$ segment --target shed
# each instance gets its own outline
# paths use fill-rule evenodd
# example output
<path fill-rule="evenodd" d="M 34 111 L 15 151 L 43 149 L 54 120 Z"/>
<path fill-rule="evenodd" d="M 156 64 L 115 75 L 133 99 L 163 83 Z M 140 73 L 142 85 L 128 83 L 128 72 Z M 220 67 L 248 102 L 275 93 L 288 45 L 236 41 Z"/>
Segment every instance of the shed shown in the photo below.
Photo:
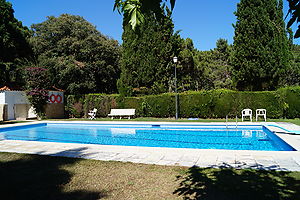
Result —
<path fill-rule="evenodd" d="M 26 95 L 26 91 L 0 91 L 0 120 L 22 120 L 27 119 L 36 118 L 37 116 Z M 46 106 L 46 118 L 64 118 L 64 99 L 63 92 L 57 91 L 49 91 L 49 100 Z"/>

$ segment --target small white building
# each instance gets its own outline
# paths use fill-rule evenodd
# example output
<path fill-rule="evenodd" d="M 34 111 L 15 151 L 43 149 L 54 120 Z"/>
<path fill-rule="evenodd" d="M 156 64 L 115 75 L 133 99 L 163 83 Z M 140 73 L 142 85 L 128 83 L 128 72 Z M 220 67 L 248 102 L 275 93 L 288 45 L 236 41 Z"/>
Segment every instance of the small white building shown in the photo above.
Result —
<path fill-rule="evenodd" d="M 36 118 L 37 116 L 26 95 L 26 92 L 22 91 L 0 91 L 0 120 L 21 120 L 33 118 Z M 49 118 L 64 118 L 64 99 L 63 92 L 55 91 L 49 91 L 49 100 L 46 109 L 46 116 Z"/>

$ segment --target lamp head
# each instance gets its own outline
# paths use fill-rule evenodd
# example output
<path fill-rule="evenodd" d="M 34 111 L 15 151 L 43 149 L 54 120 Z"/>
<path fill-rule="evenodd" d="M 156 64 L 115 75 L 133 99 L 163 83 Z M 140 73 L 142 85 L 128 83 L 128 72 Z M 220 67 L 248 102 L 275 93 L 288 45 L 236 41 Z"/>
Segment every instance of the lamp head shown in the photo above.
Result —
<path fill-rule="evenodd" d="M 178 62 L 178 58 L 177 57 L 173 57 L 173 62 L 176 63 Z"/>

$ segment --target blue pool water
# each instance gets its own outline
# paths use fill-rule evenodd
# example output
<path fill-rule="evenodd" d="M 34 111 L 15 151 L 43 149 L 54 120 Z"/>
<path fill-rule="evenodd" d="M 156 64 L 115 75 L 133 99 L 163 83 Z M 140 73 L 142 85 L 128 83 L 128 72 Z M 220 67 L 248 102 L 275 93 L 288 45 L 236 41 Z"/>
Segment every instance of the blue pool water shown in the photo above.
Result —
<path fill-rule="evenodd" d="M 294 149 L 278 137 L 263 126 L 241 126 L 237 127 L 234 126 L 227 128 L 223 126 L 184 125 L 104 125 L 69 123 L 62 124 L 60 123 L 46 123 L 39 124 L 0 129 L 0 139 L 36 141 L 52 142 L 73 143 L 98 144 L 105 145 L 139 146 L 152 147 L 190 148 L 203 149 L 221 149 L 244 150 L 282 151 L 293 151 Z"/>

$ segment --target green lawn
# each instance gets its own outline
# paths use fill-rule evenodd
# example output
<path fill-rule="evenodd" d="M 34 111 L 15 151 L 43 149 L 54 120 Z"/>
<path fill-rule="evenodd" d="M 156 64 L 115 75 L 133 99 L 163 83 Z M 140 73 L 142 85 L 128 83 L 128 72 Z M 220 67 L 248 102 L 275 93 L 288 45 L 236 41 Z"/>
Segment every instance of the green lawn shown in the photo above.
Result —
<path fill-rule="evenodd" d="M 176 120 L 173 118 L 136 118 L 128 120 L 129 119 L 113 119 L 113 120 L 110 118 L 97 118 L 98 119 L 92 121 L 135 121 L 156 122 L 224 122 L 227 120 L 225 119 L 202 119 L 196 120 L 180 119 Z M 298 118 L 294 119 L 267 119 L 267 122 L 288 122 L 293 123 L 300 126 L 300 119 Z M 86 118 L 72 118 L 70 119 L 47 119 L 48 122 L 48 120 L 53 121 L 90 121 L 92 120 L 90 120 Z M 0 126 L 2 125 L 20 123 L 27 122 L 31 122 L 29 121 L 9 121 L 1 122 L 0 120 Z M 235 119 L 228 119 L 229 122 L 234 122 L 237 120 Z M 238 122 L 241 122 L 241 119 L 238 119 Z"/>
<path fill-rule="evenodd" d="M 107 199 L 190 199 L 217 200 L 278 200 L 276 199 L 296 200 L 300 200 L 300 172 L 287 172 L 244 170 L 222 169 L 210 169 L 161 166 L 116 162 L 110 162 L 69 158 L 7 153 L 0 153 L 0 187 L 2 199 L 59 200 L 76 200 L 82 199 L 86 200 Z"/>
<path fill-rule="evenodd" d="M 28 121 L 19 121 L 13 120 L 11 121 L 0 121 L 0 125 L 4 125 L 11 124 L 19 123 L 30 122 Z"/>
<path fill-rule="evenodd" d="M 96 121 L 143 121 L 152 122 L 150 121 L 156 122 L 160 121 L 165 122 L 224 122 L 227 120 L 225 119 L 202 119 L 196 120 L 180 119 L 176 120 L 173 118 L 136 118 L 128 120 L 129 119 L 113 119 L 113 120 L 110 118 L 97 118 L 98 119 L 92 121 Z M 300 119 L 298 118 L 294 119 L 267 119 L 267 122 L 288 122 L 300 125 Z M 90 121 L 92 120 L 90 120 L 86 118 L 73 118 L 71 119 L 53 119 L 56 120 L 77 121 Z M 234 122 L 237 120 L 235 119 L 228 119 L 229 122 Z M 238 122 L 241 122 L 241 118 L 240 119 L 239 117 Z"/>

